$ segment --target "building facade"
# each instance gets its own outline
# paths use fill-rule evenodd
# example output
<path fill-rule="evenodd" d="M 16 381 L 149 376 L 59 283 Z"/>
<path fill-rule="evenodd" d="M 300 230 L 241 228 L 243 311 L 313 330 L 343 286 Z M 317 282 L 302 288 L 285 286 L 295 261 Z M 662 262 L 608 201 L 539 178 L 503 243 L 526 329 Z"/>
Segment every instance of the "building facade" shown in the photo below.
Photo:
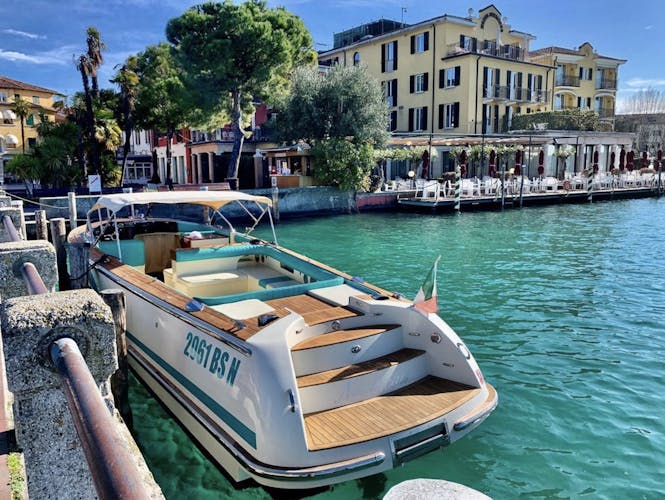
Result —
<path fill-rule="evenodd" d="M 41 113 L 50 121 L 54 121 L 56 114 L 54 103 L 61 95 L 56 91 L 16 80 L 0 75 L 0 167 L 4 169 L 4 164 L 16 155 L 27 151 L 35 145 L 38 137 L 36 127 L 39 123 Z M 22 128 L 20 119 L 12 109 L 16 98 L 22 99 L 28 103 L 30 108 Z"/>
<path fill-rule="evenodd" d="M 513 29 L 498 9 L 491 5 L 475 13 L 470 9 L 467 17 L 445 15 L 407 26 L 397 22 L 381 31 L 358 28 L 348 31 L 355 33 L 356 37 L 335 37 L 336 41 L 348 43 L 319 54 L 319 64 L 365 65 L 371 74 L 382 82 L 390 111 L 390 131 L 395 133 L 440 134 L 494 134 L 508 132 L 513 115 L 573 106 L 597 110 L 602 118 L 613 119 L 618 66 L 625 61 L 596 55 L 589 43 L 584 45 L 573 55 L 555 51 L 531 51 L 530 44 L 536 38 L 531 34 Z M 573 98 L 562 76 L 574 73 L 583 75 L 577 81 L 579 89 Z"/>
<path fill-rule="evenodd" d="M 547 47 L 530 52 L 529 56 L 530 60 L 546 65 L 555 67 L 552 110 L 572 109 L 591 110 L 597 113 L 600 120 L 614 125 L 616 106 L 616 96 L 619 68 L 626 60 L 603 56 L 595 52 L 591 44 L 587 42 L 574 50 L 557 47 Z"/>

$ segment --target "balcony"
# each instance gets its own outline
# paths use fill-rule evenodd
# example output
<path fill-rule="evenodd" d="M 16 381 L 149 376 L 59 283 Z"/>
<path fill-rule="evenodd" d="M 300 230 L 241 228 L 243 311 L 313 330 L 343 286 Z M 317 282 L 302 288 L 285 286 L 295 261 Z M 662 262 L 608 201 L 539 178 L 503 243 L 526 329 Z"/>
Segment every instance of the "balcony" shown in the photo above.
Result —
<path fill-rule="evenodd" d="M 533 103 L 548 103 L 549 91 L 540 90 L 538 89 L 520 88 L 516 88 L 513 92 L 511 98 L 520 102 Z"/>
<path fill-rule="evenodd" d="M 615 116 L 615 110 L 612 108 L 599 108 L 594 111 L 598 114 L 598 115 L 600 119 L 613 119 Z"/>
<path fill-rule="evenodd" d="M 557 75 L 555 83 L 555 86 L 559 86 L 580 87 L 580 80 L 579 76 L 569 75 Z"/>
<path fill-rule="evenodd" d="M 492 85 L 483 88 L 483 98 L 487 99 L 502 100 L 508 100 L 510 94 L 510 90 L 508 86 Z"/>
<path fill-rule="evenodd" d="M 600 82 L 596 81 L 596 89 L 601 90 L 616 90 L 617 88 L 617 83 L 616 79 L 606 78 L 602 78 Z"/>
<path fill-rule="evenodd" d="M 474 39 L 467 39 L 462 47 L 459 43 L 447 45 L 447 57 L 469 53 L 474 53 L 479 54 L 517 61 L 524 61 L 525 57 L 525 51 L 517 45 L 498 45 L 494 42 L 490 41 L 478 41 Z"/>

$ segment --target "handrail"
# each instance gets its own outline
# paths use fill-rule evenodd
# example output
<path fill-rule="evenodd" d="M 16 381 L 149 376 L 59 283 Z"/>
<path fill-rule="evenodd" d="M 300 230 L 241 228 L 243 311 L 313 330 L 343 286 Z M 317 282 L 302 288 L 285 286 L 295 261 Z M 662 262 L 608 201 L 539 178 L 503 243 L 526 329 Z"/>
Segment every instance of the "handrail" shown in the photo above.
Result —
<path fill-rule="evenodd" d="M 62 338 L 52 343 L 49 351 L 51 360 L 59 373 L 75 427 L 88 463 L 98 496 L 102 499 L 124 499 L 147 498 L 142 479 L 132 459 L 124 448 L 116 431 L 114 422 L 98 390 L 97 386 L 75 341 L 70 338 Z"/>
<path fill-rule="evenodd" d="M 50 359 L 60 375 L 69 408 L 95 487 L 97 495 L 102 499 L 125 499 L 148 498 L 141 475 L 132 458 L 122 444 L 121 439 L 116 430 L 114 421 L 100 393 L 97 385 L 74 339 L 65 337 L 54 341 L 49 348 Z M 21 272 L 30 296 L 49 293 L 36 267 L 31 262 L 24 262 L 21 266 Z M 7 214 L 2 219 L 11 241 L 22 241 L 22 237 L 16 229 L 11 218 Z"/>

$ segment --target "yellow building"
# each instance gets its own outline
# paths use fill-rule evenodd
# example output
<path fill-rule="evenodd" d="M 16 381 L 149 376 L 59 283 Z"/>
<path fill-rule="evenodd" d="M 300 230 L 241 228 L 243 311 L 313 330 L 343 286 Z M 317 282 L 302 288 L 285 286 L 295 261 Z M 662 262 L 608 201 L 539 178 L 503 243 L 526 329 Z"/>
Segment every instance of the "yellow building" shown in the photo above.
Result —
<path fill-rule="evenodd" d="M 391 114 L 390 129 L 394 133 L 442 134 L 493 134 L 507 131 L 515 114 L 553 110 L 555 92 L 562 96 L 560 87 L 555 87 L 559 59 L 543 56 L 538 51 L 530 52 L 530 43 L 536 37 L 513 29 L 495 6 L 491 5 L 475 13 L 470 9 L 466 17 L 445 15 L 411 25 L 382 20 L 335 35 L 335 48 L 319 54 L 319 64 L 364 65 L 383 84 Z M 615 90 L 601 93 L 593 88 L 597 78 L 592 75 L 593 80 L 583 86 L 585 105 L 594 106 L 603 114 L 614 113 L 613 98 Z M 591 51 L 594 65 L 588 64 L 599 77 L 601 86 L 616 80 L 617 66 L 624 61 L 597 56 Z M 611 60 L 617 63 L 611 72 L 608 65 Z"/>
<path fill-rule="evenodd" d="M 22 82 L 0 75 L 0 167 L 4 166 L 3 161 L 7 161 L 15 155 L 24 152 L 24 141 L 26 153 L 36 143 L 37 133 L 35 126 L 39 124 L 39 114 L 44 113 L 50 121 L 55 121 L 54 97 L 61 95 L 53 90 Z M 16 96 L 22 99 L 30 105 L 30 110 L 25 120 L 22 134 L 20 118 L 12 111 Z"/>
<path fill-rule="evenodd" d="M 592 110 L 596 112 L 601 120 L 614 124 L 617 85 L 619 67 L 625 60 L 602 56 L 596 53 L 590 43 L 586 42 L 576 50 L 567 49 L 559 47 L 548 47 L 533 51 L 528 55 L 532 61 L 555 67 L 555 76 L 552 108 L 556 110 L 565 109 L 573 109 Z"/>

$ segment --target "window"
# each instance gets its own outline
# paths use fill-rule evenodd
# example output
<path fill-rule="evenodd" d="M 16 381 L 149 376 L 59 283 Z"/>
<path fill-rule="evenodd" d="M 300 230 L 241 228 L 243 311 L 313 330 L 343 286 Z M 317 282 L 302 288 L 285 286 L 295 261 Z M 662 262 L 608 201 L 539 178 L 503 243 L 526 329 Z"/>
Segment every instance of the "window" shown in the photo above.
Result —
<path fill-rule="evenodd" d="M 459 102 L 448 104 L 439 104 L 439 129 L 450 129 L 459 127 Z"/>
<path fill-rule="evenodd" d="M 477 39 L 475 38 L 464 35 L 460 35 L 460 42 L 459 46 L 467 51 L 473 52 L 477 52 Z"/>
<path fill-rule="evenodd" d="M 36 138 L 28 138 L 28 148 L 30 149 L 34 149 L 36 145 Z"/>
<path fill-rule="evenodd" d="M 428 91 L 428 73 L 424 73 L 416 75 L 410 75 L 410 93 L 422 93 Z"/>
<path fill-rule="evenodd" d="M 425 32 L 416 35 L 412 35 L 410 39 L 411 45 L 411 54 L 417 53 L 421 53 L 429 50 L 429 32 Z"/>
<path fill-rule="evenodd" d="M 422 131 L 427 129 L 427 122 L 428 118 L 427 107 L 421 107 L 417 108 L 409 108 L 409 131 Z"/>
<path fill-rule="evenodd" d="M 40 100 L 39 96 L 32 96 L 32 100 L 33 104 L 37 104 L 38 105 L 40 104 Z"/>
<path fill-rule="evenodd" d="M 359 52 L 356 51 L 353 56 L 353 64 L 354 66 L 358 66 L 360 63 L 360 56 Z"/>
<path fill-rule="evenodd" d="M 397 79 L 394 79 L 383 82 L 387 105 L 391 107 L 397 106 Z"/>
<path fill-rule="evenodd" d="M 388 131 L 392 132 L 397 130 L 397 111 L 392 111 L 390 114 L 390 119 L 388 127 Z"/>
<path fill-rule="evenodd" d="M 440 70 L 439 75 L 439 88 L 449 88 L 461 85 L 460 84 L 460 66 L 457 66 L 449 68 Z"/>
<path fill-rule="evenodd" d="M 591 68 L 579 67 L 579 76 L 580 80 L 593 80 L 593 68 Z"/>
<path fill-rule="evenodd" d="M 35 115 L 33 114 L 29 114 L 26 119 L 26 125 L 30 126 L 34 126 L 35 124 Z"/>
<path fill-rule="evenodd" d="M 398 61 L 397 57 L 398 53 L 398 48 L 397 41 L 387 43 L 383 44 L 382 43 L 381 48 L 382 72 L 389 72 L 396 71 L 398 66 Z"/>
<path fill-rule="evenodd" d="M 0 91 L 0 102 L 4 103 L 8 102 L 8 95 L 6 92 L 2 91 Z"/>

